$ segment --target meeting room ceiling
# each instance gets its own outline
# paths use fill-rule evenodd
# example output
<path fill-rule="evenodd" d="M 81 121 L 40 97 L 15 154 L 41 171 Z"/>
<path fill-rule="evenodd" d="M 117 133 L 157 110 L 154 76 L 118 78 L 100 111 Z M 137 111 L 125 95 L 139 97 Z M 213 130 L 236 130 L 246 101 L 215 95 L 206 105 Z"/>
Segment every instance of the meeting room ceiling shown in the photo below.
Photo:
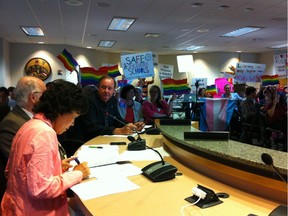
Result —
<path fill-rule="evenodd" d="M 11 43 L 27 43 L 34 44 L 40 42 L 47 44 L 61 44 L 85 48 L 90 46 L 92 49 L 115 53 L 154 51 L 160 54 L 174 54 L 187 53 L 186 48 L 192 46 L 205 46 L 196 51 L 200 53 L 215 52 L 235 52 L 239 50 L 250 53 L 260 53 L 273 50 L 271 46 L 287 43 L 287 0 L 67 0 L 52 0 L 0 0 L 0 37 Z M 122 17 L 135 18 L 136 20 L 128 30 L 124 32 L 106 30 L 113 17 Z M 260 30 L 234 38 L 226 38 L 221 35 L 246 26 L 260 27 Z M 42 28 L 45 33 L 45 37 L 27 37 L 19 26 L 37 26 Z M 98 48 L 99 40 L 111 40 L 116 42 L 112 48 Z M 148 33 L 159 34 L 157 38 L 144 36 Z"/>

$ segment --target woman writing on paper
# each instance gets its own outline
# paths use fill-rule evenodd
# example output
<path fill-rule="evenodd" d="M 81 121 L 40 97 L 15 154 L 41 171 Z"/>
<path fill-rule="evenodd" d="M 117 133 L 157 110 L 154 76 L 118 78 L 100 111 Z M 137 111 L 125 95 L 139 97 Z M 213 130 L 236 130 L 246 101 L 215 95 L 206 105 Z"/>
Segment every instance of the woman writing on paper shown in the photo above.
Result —
<path fill-rule="evenodd" d="M 15 135 L 9 157 L 5 172 L 7 179 L 7 188 L 1 204 L 1 211 L 2 215 L 35 215 L 39 216 L 56 215 L 69 215 L 68 204 L 66 194 L 66 190 L 88 176 L 90 172 L 85 162 L 75 166 L 74 171 L 63 173 L 63 168 L 61 164 L 61 157 L 59 153 L 57 135 L 66 131 L 74 122 L 75 118 L 87 110 L 88 106 L 86 98 L 83 95 L 82 90 L 72 83 L 65 81 L 57 81 L 46 90 L 41 97 L 39 102 L 33 107 L 34 118 L 24 124 Z"/>

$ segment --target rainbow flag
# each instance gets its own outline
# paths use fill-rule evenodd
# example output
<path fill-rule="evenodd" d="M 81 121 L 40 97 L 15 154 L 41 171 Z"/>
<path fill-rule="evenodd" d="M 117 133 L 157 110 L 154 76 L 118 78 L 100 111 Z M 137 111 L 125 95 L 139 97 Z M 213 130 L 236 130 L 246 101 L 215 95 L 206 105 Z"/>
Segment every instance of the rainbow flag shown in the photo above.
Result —
<path fill-rule="evenodd" d="M 186 94 L 190 93 L 191 89 L 189 88 L 187 83 L 187 79 L 178 80 L 170 79 L 172 78 L 168 78 L 163 80 L 162 79 L 162 84 L 164 92 L 162 93 L 165 95 L 170 95 L 174 93 L 176 93 L 178 95 Z"/>
<path fill-rule="evenodd" d="M 212 96 L 215 94 L 217 94 L 217 90 L 216 85 L 209 85 L 211 86 L 207 86 L 206 89 L 206 94 L 210 94 Z"/>
<path fill-rule="evenodd" d="M 121 76 L 121 74 L 118 68 L 118 64 L 111 66 L 104 66 L 99 68 L 99 71 L 102 71 L 107 73 L 107 75 L 113 78 L 118 77 L 116 76 Z"/>
<path fill-rule="evenodd" d="M 77 62 L 72 56 L 66 49 L 64 49 L 61 54 L 60 54 L 56 57 L 64 64 L 65 68 L 71 72 L 75 70 L 75 68 L 78 64 Z"/>
<path fill-rule="evenodd" d="M 262 84 L 262 86 L 275 85 L 279 84 L 279 79 L 278 74 L 276 75 L 271 75 L 271 76 L 269 75 L 265 75 L 261 76 Z"/>
<path fill-rule="evenodd" d="M 106 72 L 104 72 L 94 69 L 96 68 L 88 67 L 82 67 L 81 69 L 80 67 L 81 77 L 81 82 L 82 86 L 89 85 L 97 85 L 99 81 L 99 80 L 102 76 L 106 75 Z"/>

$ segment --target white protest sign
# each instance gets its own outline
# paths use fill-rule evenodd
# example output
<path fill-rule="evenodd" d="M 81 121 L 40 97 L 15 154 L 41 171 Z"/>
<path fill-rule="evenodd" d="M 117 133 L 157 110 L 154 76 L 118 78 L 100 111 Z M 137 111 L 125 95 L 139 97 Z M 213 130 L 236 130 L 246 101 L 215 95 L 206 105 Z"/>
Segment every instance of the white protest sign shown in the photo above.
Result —
<path fill-rule="evenodd" d="M 192 88 L 191 89 L 192 92 L 196 92 L 196 86 L 198 83 L 199 87 L 198 85 L 199 90 L 201 88 L 206 88 L 207 84 L 207 78 L 192 78 L 191 85 Z"/>
<path fill-rule="evenodd" d="M 278 74 L 280 76 L 286 76 L 287 74 L 287 68 L 288 64 L 287 63 L 288 55 L 287 53 L 285 54 L 274 55 L 274 64 L 275 74 Z"/>
<path fill-rule="evenodd" d="M 234 81 L 239 82 L 261 82 L 261 76 L 264 74 L 266 66 L 265 64 L 259 64 L 253 63 L 239 62 L 238 64 L 237 62 L 235 77 L 234 76 Z"/>
<path fill-rule="evenodd" d="M 158 64 L 158 68 L 159 76 L 160 80 L 168 78 L 173 78 L 173 76 L 174 66 L 172 65 L 162 64 Z"/>
<path fill-rule="evenodd" d="M 149 77 L 153 77 L 154 75 L 153 55 L 152 52 L 147 52 L 145 53 L 141 53 L 126 55 L 121 56 L 121 63 L 126 80 L 127 79 L 133 79 Z"/>

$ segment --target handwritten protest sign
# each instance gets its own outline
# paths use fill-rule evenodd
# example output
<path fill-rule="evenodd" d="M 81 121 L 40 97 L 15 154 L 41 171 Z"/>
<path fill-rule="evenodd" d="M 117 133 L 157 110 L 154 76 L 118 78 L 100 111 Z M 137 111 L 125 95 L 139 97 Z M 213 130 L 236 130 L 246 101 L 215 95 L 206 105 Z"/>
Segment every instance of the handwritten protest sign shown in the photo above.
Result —
<path fill-rule="evenodd" d="M 158 64 L 159 79 L 160 78 L 162 80 L 167 78 L 171 78 L 173 77 L 173 73 L 174 67 L 173 65 L 162 64 Z"/>
<path fill-rule="evenodd" d="M 237 62 L 235 77 L 234 76 L 234 81 L 239 82 L 261 82 L 261 76 L 264 74 L 266 66 L 265 64 L 259 64 L 253 63 L 239 62 L 238 64 Z"/>
<path fill-rule="evenodd" d="M 127 79 L 135 79 L 139 78 L 152 77 L 154 76 L 154 72 L 153 57 L 152 52 L 148 52 L 144 53 L 141 53 L 126 55 L 121 56 L 121 63 L 126 80 Z"/>
<path fill-rule="evenodd" d="M 287 58 L 288 60 L 288 55 L 287 53 L 285 54 L 274 55 L 274 65 L 275 73 L 279 75 L 280 76 L 287 76 L 288 67 L 288 63 Z"/>

